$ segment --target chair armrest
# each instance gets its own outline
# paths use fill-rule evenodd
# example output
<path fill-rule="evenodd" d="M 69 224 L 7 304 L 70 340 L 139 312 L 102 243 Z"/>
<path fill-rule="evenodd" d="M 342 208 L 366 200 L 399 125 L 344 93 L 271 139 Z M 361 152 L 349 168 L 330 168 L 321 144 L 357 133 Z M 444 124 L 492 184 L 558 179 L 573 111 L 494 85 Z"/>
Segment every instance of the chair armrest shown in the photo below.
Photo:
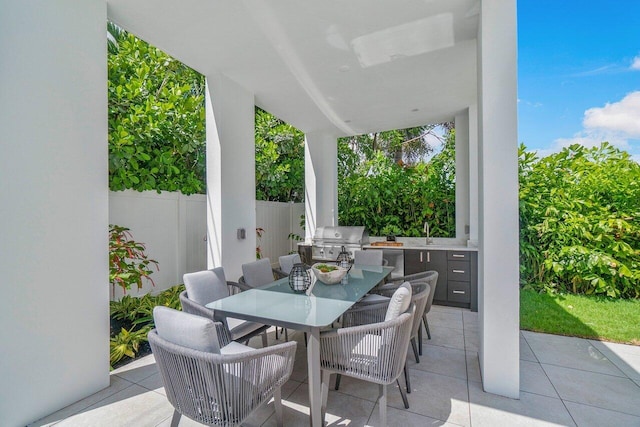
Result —
<path fill-rule="evenodd" d="M 228 291 L 229 289 L 229 295 L 234 295 L 243 291 L 247 289 L 242 288 L 238 282 L 231 281 L 227 281 Z"/>
<path fill-rule="evenodd" d="M 244 276 L 241 276 L 238 281 L 237 284 L 241 291 L 246 291 L 252 289 L 252 287 L 248 285 L 245 281 Z"/>
<path fill-rule="evenodd" d="M 389 301 L 384 302 L 368 303 L 355 305 L 344 313 L 342 319 L 342 323 L 343 327 L 348 327 L 383 322 L 389 305 Z"/>
<path fill-rule="evenodd" d="M 272 269 L 274 274 L 274 277 L 278 278 L 287 277 L 288 275 L 288 274 L 284 272 L 281 268 L 277 267 Z"/>
<path fill-rule="evenodd" d="M 272 268 L 272 270 L 275 280 L 278 280 L 288 276 L 288 275 L 284 273 L 281 269 L 277 268 Z"/>

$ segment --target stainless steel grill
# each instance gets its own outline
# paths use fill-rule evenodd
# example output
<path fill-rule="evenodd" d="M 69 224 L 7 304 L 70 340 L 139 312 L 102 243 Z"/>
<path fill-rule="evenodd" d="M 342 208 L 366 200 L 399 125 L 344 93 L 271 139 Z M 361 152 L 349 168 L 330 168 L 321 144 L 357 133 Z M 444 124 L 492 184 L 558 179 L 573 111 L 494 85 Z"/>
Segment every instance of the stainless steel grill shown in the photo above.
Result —
<path fill-rule="evenodd" d="M 312 257 L 313 261 L 335 261 L 341 250 L 342 246 L 353 255 L 355 251 L 361 249 L 363 245 L 369 244 L 369 238 L 368 233 L 363 226 L 339 226 L 335 227 L 329 226 L 324 227 L 317 227 L 312 242 Z"/>

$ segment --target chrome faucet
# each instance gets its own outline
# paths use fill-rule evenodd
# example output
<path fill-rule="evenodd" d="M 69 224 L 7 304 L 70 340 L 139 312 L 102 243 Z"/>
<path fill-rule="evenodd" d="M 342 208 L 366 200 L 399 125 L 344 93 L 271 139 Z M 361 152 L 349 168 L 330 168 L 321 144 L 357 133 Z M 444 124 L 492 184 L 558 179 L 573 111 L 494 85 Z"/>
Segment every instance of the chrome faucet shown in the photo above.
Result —
<path fill-rule="evenodd" d="M 425 221 L 424 225 L 423 232 L 426 233 L 426 243 L 427 245 L 432 243 L 432 239 L 430 237 L 430 230 L 428 222 Z"/>

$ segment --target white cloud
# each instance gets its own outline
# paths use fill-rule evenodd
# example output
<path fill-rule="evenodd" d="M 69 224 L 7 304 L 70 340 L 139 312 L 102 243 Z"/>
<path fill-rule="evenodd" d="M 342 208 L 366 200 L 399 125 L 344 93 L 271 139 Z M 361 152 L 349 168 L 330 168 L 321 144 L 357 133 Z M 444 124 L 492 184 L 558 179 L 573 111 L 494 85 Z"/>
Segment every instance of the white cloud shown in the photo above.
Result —
<path fill-rule="evenodd" d="M 619 133 L 629 138 L 640 138 L 640 90 L 629 94 L 620 101 L 611 104 L 607 103 L 604 107 L 597 107 L 588 109 L 585 113 L 583 123 L 586 130 L 591 129 Z"/>
<path fill-rule="evenodd" d="M 608 103 L 603 107 L 593 107 L 584 112 L 583 129 L 569 138 L 558 138 L 550 148 L 537 151 L 540 158 L 560 151 L 564 148 L 574 144 L 578 144 L 588 147 L 598 146 L 605 141 L 618 148 L 629 152 L 635 160 L 639 158 L 637 141 L 640 137 L 640 90 L 629 94 L 618 102 Z"/>
<path fill-rule="evenodd" d="M 632 63 L 630 67 L 631 70 L 640 70 L 640 55 L 634 58 Z"/>

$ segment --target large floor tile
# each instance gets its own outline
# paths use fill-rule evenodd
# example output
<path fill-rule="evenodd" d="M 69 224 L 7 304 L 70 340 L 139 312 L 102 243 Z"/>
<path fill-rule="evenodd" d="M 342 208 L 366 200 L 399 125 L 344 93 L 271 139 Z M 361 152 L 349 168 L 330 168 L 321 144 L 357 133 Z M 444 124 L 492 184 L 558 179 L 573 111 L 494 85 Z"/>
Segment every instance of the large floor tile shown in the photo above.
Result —
<path fill-rule="evenodd" d="M 431 311 L 427 316 L 428 322 L 431 328 L 440 326 L 445 327 L 457 329 L 463 329 L 463 320 L 461 312 L 441 311 Z"/>
<path fill-rule="evenodd" d="M 423 343 L 426 344 L 455 348 L 460 350 L 464 350 L 464 337 L 463 330 L 438 326 L 434 326 L 430 325 L 431 337 L 430 341 L 425 333 L 423 336 Z"/>
<path fill-rule="evenodd" d="M 564 402 L 578 427 L 605 427 L 640 426 L 640 417 L 594 407 L 571 402 Z"/>
<path fill-rule="evenodd" d="M 557 398 L 559 397 L 552 384 L 539 363 L 522 360 L 520 362 L 520 390 L 527 392 Z"/>
<path fill-rule="evenodd" d="M 470 410 L 473 427 L 485 427 L 508 426 L 512 427 L 529 426 L 535 427 L 550 426 L 576 426 L 561 400 L 535 394 L 521 392 L 519 400 L 504 397 L 484 392 L 481 383 L 469 382 Z"/>
<path fill-rule="evenodd" d="M 640 380 L 640 352 L 634 350 L 634 346 L 628 346 L 620 344 L 608 343 L 592 340 L 589 342 L 595 347 L 619 369 L 630 378 L 636 380 Z"/>
<path fill-rule="evenodd" d="M 154 427 L 173 414 L 173 408 L 164 395 L 150 391 L 138 385 L 133 385 L 125 389 L 60 422 L 55 426 L 64 427 L 79 427 L 83 426 L 102 427 L 127 427 L 131 426 L 144 427 Z"/>
<path fill-rule="evenodd" d="M 29 427 L 40 427 L 49 426 L 67 418 L 92 405 L 133 385 L 134 384 L 115 375 L 110 375 L 110 386 L 104 389 L 66 407 L 52 414 L 29 425 Z"/>
<path fill-rule="evenodd" d="M 479 363 L 479 357 L 477 352 L 472 352 L 466 351 L 467 376 L 469 381 L 481 382 L 482 380 L 480 368 Z"/>
<path fill-rule="evenodd" d="M 392 427 L 457 427 L 460 425 L 454 423 L 446 422 L 411 412 L 407 410 L 388 407 L 387 410 L 387 426 Z M 375 427 L 380 426 L 380 419 L 379 406 L 377 403 L 370 418 L 366 426 Z"/>
<path fill-rule="evenodd" d="M 327 404 L 327 412 L 325 420 L 327 426 L 365 426 L 372 413 L 375 404 L 373 402 L 336 392 L 329 392 Z M 304 386 L 300 386 L 295 390 L 293 394 L 283 401 L 283 420 L 285 426 L 302 426 L 309 425 L 309 406 L 308 391 Z M 277 425 L 274 413 L 263 425 L 268 427 Z"/>
<path fill-rule="evenodd" d="M 131 382 L 137 383 L 154 374 L 158 373 L 157 367 L 156 367 L 154 355 L 150 354 L 139 359 L 137 359 L 111 372 L 111 376 L 116 375 Z"/>
<path fill-rule="evenodd" d="M 586 339 L 528 332 L 523 332 L 527 342 L 540 363 L 560 366 L 574 368 L 578 367 L 583 370 L 602 373 L 611 375 L 624 376 L 624 373 L 619 369 Z"/>
<path fill-rule="evenodd" d="M 640 395 L 637 385 L 627 378 L 555 366 L 541 364 L 553 385 L 562 399 L 570 401 L 640 416 Z"/>
<path fill-rule="evenodd" d="M 436 373 L 463 379 L 467 378 L 466 358 L 465 351 L 446 347 L 425 344 L 423 347 L 423 354 L 420 358 L 420 363 L 416 363 L 413 352 L 409 351 L 407 354 L 407 365 L 410 370 L 418 370 Z"/>
<path fill-rule="evenodd" d="M 466 426 L 470 426 L 467 381 L 447 376 L 422 371 L 414 370 L 411 377 L 412 392 L 408 396 L 410 407 L 409 411 L 440 420 Z M 405 409 L 400 395 L 397 391 L 390 390 L 388 394 L 389 406 L 399 409 Z"/>
<path fill-rule="evenodd" d="M 465 349 L 467 351 L 479 351 L 480 344 L 479 335 L 477 331 L 473 332 L 465 329 L 464 337 Z"/>
<path fill-rule="evenodd" d="M 534 362 L 538 362 L 534 354 L 526 340 L 524 336 L 521 331 L 520 336 L 520 359 Z"/>

